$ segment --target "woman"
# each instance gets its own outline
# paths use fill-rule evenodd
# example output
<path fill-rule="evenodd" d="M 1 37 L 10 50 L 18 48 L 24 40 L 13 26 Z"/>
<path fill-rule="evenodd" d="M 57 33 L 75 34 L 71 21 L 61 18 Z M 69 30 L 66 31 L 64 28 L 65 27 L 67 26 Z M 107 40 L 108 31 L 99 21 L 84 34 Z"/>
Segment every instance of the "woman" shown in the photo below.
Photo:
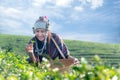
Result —
<path fill-rule="evenodd" d="M 74 60 L 74 64 L 78 63 L 79 61 L 75 58 L 74 58 L 71 56 L 70 55 L 67 47 L 57 34 L 49 32 L 51 31 L 49 29 L 48 31 L 49 25 L 49 21 L 46 16 L 41 16 L 35 23 L 33 29 L 33 31 L 35 35 L 29 42 L 26 48 L 27 52 L 29 53 L 29 57 L 31 57 L 27 60 L 30 62 L 42 62 L 43 55 L 45 54 L 49 56 L 52 60 L 56 59 L 58 57 L 59 59 L 68 58 L 68 59 L 70 58 Z"/>

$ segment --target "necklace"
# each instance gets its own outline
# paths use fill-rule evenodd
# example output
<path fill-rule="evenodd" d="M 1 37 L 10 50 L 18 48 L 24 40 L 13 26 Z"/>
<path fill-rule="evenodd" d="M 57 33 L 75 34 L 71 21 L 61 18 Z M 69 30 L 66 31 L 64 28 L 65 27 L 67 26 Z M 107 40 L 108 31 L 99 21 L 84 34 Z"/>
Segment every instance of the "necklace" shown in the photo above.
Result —
<path fill-rule="evenodd" d="M 47 30 L 45 37 L 44 43 L 42 48 L 40 49 L 38 48 L 38 44 L 36 38 L 35 39 L 36 43 L 35 47 L 36 45 L 36 48 L 35 53 L 36 51 L 38 55 L 42 55 L 43 54 L 43 50 L 46 49 L 47 38 L 48 32 Z"/>

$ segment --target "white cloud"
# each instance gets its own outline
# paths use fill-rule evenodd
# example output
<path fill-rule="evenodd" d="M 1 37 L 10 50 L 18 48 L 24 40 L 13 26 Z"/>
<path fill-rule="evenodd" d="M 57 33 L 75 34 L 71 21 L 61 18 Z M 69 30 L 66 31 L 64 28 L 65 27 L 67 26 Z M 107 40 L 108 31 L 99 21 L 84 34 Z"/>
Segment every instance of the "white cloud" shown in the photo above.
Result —
<path fill-rule="evenodd" d="M 87 2 L 91 2 L 91 0 L 84 0 Z"/>
<path fill-rule="evenodd" d="M 19 16 L 17 16 L 22 14 L 22 12 L 21 11 L 14 8 L 8 7 L 6 7 L 0 6 L 0 11 L 1 15 L 0 16 L 9 17 L 15 18 L 19 18 Z"/>
<path fill-rule="evenodd" d="M 32 5 L 37 7 L 41 7 L 47 3 L 48 2 L 52 2 L 52 0 L 34 0 L 32 4 Z"/>
<path fill-rule="evenodd" d="M 81 12 L 84 10 L 82 6 L 78 6 L 74 7 L 75 10 Z"/>
<path fill-rule="evenodd" d="M 80 6 L 89 8 L 94 9 L 98 8 L 103 6 L 104 1 L 102 0 L 79 0 L 80 4 Z"/>
<path fill-rule="evenodd" d="M 27 13 L 23 11 L 25 10 L 19 10 L 15 8 L 10 7 L 6 7 L 0 6 L 0 14 L 1 12 L 0 17 L 1 17 L 0 20 L 0 28 L 2 33 L 18 34 L 20 35 L 21 34 L 25 34 L 23 35 L 29 34 L 30 36 L 29 28 L 30 30 L 30 26 L 26 26 L 25 28 L 25 24 L 29 25 L 30 24 L 31 24 L 29 17 L 27 16 L 30 16 L 25 14 Z"/>
<path fill-rule="evenodd" d="M 38 7 L 42 7 L 46 6 L 47 3 L 51 4 L 55 7 L 70 7 L 72 2 L 74 1 L 72 0 L 53 0 L 55 1 L 51 0 L 34 0 L 32 4 L 34 6 Z"/>
<path fill-rule="evenodd" d="M 50 26 L 50 30 L 55 33 L 56 33 L 63 27 L 61 26 L 60 25 L 55 23 L 55 22 L 52 21 Z"/>
<path fill-rule="evenodd" d="M 63 7 L 70 7 L 73 1 L 74 0 L 55 0 L 55 4 L 58 6 Z"/>
<path fill-rule="evenodd" d="M 0 21 L 0 26 L 1 26 L 7 29 L 15 29 L 16 27 L 20 27 L 22 23 L 21 23 L 18 21 L 16 21 L 20 18 L 19 14 L 20 15 L 23 13 L 21 11 L 14 8 L 6 7 L 4 7 L 0 6 L 0 14 L 1 12 L 0 18 L 1 16 Z"/>
<path fill-rule="evenodd" d="M 63 39 L 76 40 L 86 41 L 95 42 L 101 42 L 105 39 L 105 35 L 103 34 L 88 34 L 74 33 L 65 33 L 67 34 L 63 33 L 65 34 L 61 34 L 63 38 Z"/>
<path fill-rule="evenodd" d="M 20 28 L 20 27 L 22 24 L 14 20 L 7 19 L 3 19 L 2 21 L 1 19 L 0 26 L 4 26 L 4 28 L 9 29 L 11 29 Z"/>
<path fill-rule="evenodd" d="M 15 20 L 5 19 L 4 19 L 0 22 L 1 30 L 2 28 L 2 33 L 16 34 L 19 35 L 30 35 L 31 34 L 28 28 L 27 30 L 25 27 L 21 27 L 24 25 L 22 23 Z"/>
<path fill-rule="evenodd" d="M 104 1 L 102 0 L 91 0 L 91 8 L 94 9 L 98 8 L 99 7 L 103 6 Z"/>
<path fill-rule="evenodd" d="M 120 43 L 120 37 L 118 36 L 113 36 L 108 34 L 100 33 L 93 34 L 83 33 L 79 33 L 73 32 L 69 33 L 65 32 L 67 33 L 62 34 L 64 33 L 61 33 L 61 36 L 63 39 L 74 40 L 86 41 L 93 42 L 106 43 Z"/>

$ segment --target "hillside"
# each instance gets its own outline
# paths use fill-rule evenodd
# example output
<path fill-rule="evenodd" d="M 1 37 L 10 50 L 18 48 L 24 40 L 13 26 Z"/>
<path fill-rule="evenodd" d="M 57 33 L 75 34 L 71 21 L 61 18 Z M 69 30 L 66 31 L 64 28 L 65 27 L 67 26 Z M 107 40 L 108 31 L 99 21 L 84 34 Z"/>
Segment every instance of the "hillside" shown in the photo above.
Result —
<path fill-rule="evenodd" d="M 97 54 L 103 59 L 107 62 L 107 61 L 111 62 L 113 61 L 114 62 L 118 62 L 116 63 L 120 62 L 120 44 L 105 44 L 99 43 L 87 42 L 72 40 L 64 40 L 64 41 L 68 47 L 70 51 L 71 55 L 72 55 L 79 58 L 82 56 L 86 58 L 87 58 L 87 60 L 91 61 L 93 56 Z M 26 55 L 25 48 L 25 47 L 27 43 L 31 37 L 30 36 L 26 36 L 12 35 L 4 34 L 0 34 L 0 46 L 1 48 L 6 50 L 8 51 L 15 52 L 17 54 L 19 53 L 21 55 Z M 114 59 L 115 61 L 112 60 Z"/>
<path fill-rule="evenodd" d="M 22 36 L 16 35 L 18 36 L 14 35 L 2 34 L 0 34 L 0 47 L 3 49 L 13 52 L 17 53 L 21 53 L 21 55 L 25 54 L 25 47 L 27 43 L 30 38 L 31 37 L 26 36 Z"/>

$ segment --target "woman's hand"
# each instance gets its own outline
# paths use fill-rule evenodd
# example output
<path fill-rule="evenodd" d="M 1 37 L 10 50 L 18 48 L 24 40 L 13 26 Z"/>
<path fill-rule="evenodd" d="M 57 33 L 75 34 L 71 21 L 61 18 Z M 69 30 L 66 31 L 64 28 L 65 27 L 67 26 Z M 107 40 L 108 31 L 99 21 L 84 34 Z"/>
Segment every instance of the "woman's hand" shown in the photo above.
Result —
<path fill-rule="evenodd" d="M 33 53 L 33 44 L 31 43 L 32 44 L 28 44 L 26 48 L 26 51 L 29 53 Z"/>
<path fill-rule="evenodd" d="M 36 60 L 36 59 L 33 53 L 33 44 L 32 43 L 27 45 L 26 50 L 29 54 L 30 57 L 35 64 Z"/>
<path fill-rule="evenodd" d="M 78 59 L 71 56 L 67 57 L 73 59 L 74 66 L 75 65 L 76 65 L 80 63 L 80 61 Z"/>
<path fill-rule="evenodd" d="M 76 58 L 74 58 L 74 65 L 76 65 L 80 63 L 80 61 Z"/>

